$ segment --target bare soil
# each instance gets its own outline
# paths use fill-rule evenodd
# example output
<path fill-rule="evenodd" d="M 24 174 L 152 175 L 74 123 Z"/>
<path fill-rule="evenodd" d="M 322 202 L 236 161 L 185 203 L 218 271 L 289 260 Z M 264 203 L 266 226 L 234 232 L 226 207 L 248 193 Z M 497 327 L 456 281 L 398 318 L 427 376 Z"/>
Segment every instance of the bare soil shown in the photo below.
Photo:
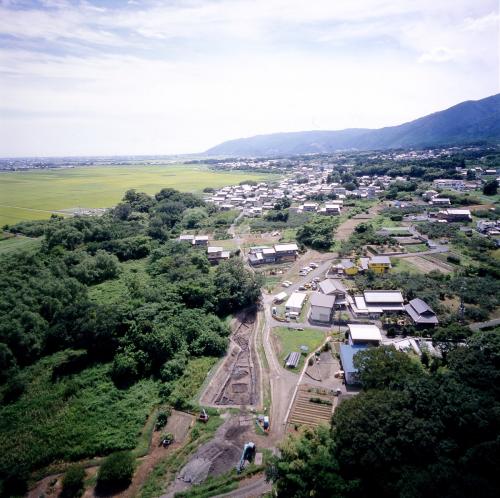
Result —
<path fill-rule="evenodd" d="M 202 395 L 200 400 L 202 404 L 210 406 L 255 406 L 260 404 L 261 394 L 258 389 L 261 374 L 254 346 L 254 335 L 256 331 L 256 309 L 239 314 L 232 324 L 233 332 L 231 339 L 231 343 L 228 354 Z"/>

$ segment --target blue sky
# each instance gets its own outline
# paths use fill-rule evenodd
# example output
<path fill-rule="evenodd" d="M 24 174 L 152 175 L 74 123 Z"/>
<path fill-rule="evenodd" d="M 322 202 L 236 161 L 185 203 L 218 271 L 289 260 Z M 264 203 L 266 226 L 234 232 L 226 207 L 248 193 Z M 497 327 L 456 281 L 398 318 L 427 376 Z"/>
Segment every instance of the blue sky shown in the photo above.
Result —
<path fill-rule="evenodd" d="M 404 122 L 469 99 L 478 99 L 499 92 L 499 16 L 497 0 L 219 0 L 128 1 L 0 0 L 0 156 L 47 155 L 152 154 L 198 152 L 227 139 L 269 132 L 387 126 Z"/>

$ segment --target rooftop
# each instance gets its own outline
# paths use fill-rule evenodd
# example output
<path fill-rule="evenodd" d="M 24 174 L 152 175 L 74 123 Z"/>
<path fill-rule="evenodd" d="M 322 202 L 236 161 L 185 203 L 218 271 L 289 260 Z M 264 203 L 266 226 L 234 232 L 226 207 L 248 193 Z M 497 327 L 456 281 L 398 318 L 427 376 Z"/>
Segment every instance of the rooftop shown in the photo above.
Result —
<path fill-rule="evenodd" d="M 370 324 L 348 324 L 349 332 L 352 340 L 363 341 L 381 341 L 382 339 L 380 330 L 377 326 Z"/>
<path fill-rule="evenodd" d="M 364 291 L 364 297 L 366 304 L 373 303 L 398 303 L 402 304 L 404 301 L 403 297 L 400 291 L 390 290 L 373 290 L 369 291 Z"/>
<path fill-rule="evenodd" d="M 355 354 L 368 348 L 363 345 L 350 345 L 340 344 L 340 357 L 342 365 L 344 372 L 353 373 L 357 372 L 357 370 L 354 366 L 353 359 Z"/>
<path fill-rule="evenodd" d="M 336 300 L 335 296 L 332 296 L 316 292 L 311 295 L 310 302 L 311 306 L 316 306 L 328 308 L 333 308 L 335 304 L 335 300 Z"/>

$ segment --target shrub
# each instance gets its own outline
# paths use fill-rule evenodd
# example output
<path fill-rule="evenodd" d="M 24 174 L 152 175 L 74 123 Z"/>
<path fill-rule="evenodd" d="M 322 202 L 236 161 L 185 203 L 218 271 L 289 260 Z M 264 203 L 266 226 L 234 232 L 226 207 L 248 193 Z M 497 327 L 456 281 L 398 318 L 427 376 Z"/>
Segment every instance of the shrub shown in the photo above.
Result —
<path fill-rule="evenodd" d="M 83 489 L 84 485 L 85 471 L 83 467 L 79 465 L 74 465 L 69 467 L 65 474 L 63 478 L 62 484 L 63 488 L 62 490 L 61 497 L 66 498 L 72 498 L 81 496 Z"/>
<path fill-rule="evenodd" d="M 163 428 L 166 424 L 168 420 L 170 413 L 169 413 L 165 411 L 160 411 L 157 416 L 157 418 L 155 426 L 155 430 L 157 431 Z"/>
<path fill-rule="evenodd" d="M 447 256 L 447 261 L 453 264 L 460 265 L 461 260 L 460 257 L 459 257 L 455 255 L 451 254 Z"/>
<path fill-rule="evenodd" d="M 106 458 L 99 469 L 97 480 L 97 485 L 98 491 L 108 493 L 120 490 L 125 488 L 130 484 L 134 470 L 134 458 L 131 452 L 127 451 L 122 452 L 117 452 L 110 455 Z"/>

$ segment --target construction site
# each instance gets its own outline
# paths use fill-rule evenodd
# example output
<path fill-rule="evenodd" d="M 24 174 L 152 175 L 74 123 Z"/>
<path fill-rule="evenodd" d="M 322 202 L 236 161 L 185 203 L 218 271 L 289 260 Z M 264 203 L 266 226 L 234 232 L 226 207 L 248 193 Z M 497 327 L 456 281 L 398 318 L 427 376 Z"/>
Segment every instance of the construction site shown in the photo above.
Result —
<path fill-rule="evenodd" d="M 231 334 L 228 354 L 218 368 L 201 397 L 201 404 L 214 407 L 245 407 L 256 406 L 260 404 L 260 393 L 258 388 L 261 374 L 255 350 L 254 337 L 257 309 L 253 308 L 243 312 L 234 319 L 232 323 L 233 334 Z"/>

